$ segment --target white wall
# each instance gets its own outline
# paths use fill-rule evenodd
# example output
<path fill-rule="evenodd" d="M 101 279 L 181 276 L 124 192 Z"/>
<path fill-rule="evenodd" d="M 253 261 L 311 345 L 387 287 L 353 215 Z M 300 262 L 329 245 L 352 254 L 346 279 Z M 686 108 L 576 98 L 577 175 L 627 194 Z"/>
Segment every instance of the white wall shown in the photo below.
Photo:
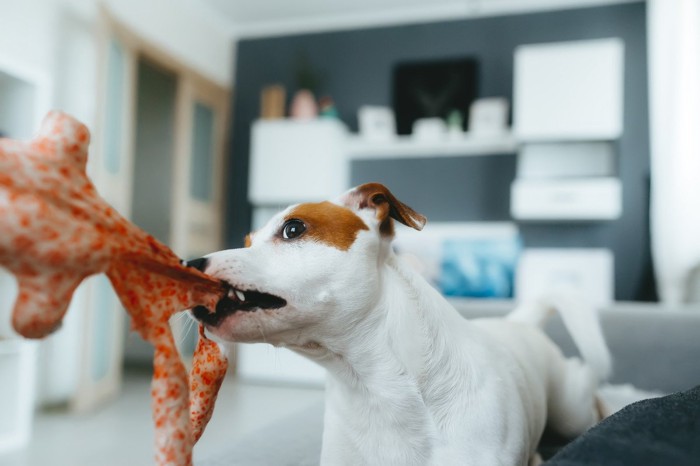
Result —
<path fill-rule="evenodd" d="M 55 34 L 55 5 L 49 0 L 26 0 L 15 2 L 3 2 L 0 17 L 0 55 L 2 62 L 13 62 L 24 70 L 41 71 L 46 71 L 52 68 L 54 63 L 53 45 L 50 39 Z"/>
<path fill-rule="evenodd" d="M 193 3 L 183 0 L 107 0 L 108 4 L 113 13 L 131 27 L 139 34 L 224 87 L 229 87 L 231 82 L 233 37 L 221 25 Z"/>
<path fill-rule="evenodd" d="M 48 87 L 59 86 L 51 96 L 48 106 L 58 105 L 82 119 L 92 121 L 94 109 L 95 78 L 97 69 L 94 31 L 98 16 L 97 0 L 23 0 L 2 2 L 0 17 L 0 69 L 10 69 L 27 76 L 47 80 Z M 106 4 L 116 17 L 144 38 L 222 86 L 229 87 L 231 83 L 233 36 L 220 22 L 213 19 L 207 9 L 197 8 L 196 4 L 187 0 L 107 0 Z"/>
<path fill-rule="evenodd" d="M 51 105 L 50 101 L 52 93 L 51 77 L 55 68 L 55 45 L 51 39 L 55 34 L 57 19 L 54 8 L 48 8 L 49 0 L 27 0 L 20 2 L 3 2 L 0 18 L 0 70 L 12 76 L 28 82 L 35 86 L 39 86 L 36 107 L 33 111 L 33 126 L 37 126 L 40 120 L 39 114 L 49 109 Z"/>

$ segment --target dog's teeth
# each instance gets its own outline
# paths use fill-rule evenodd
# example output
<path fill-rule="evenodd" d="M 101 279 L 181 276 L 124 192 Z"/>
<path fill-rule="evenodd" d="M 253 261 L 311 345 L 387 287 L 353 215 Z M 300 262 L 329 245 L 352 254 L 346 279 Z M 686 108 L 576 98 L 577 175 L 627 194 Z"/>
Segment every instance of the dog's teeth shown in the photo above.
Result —
<path fill-rule="evenodd" d="M 242 291 L 238 290 L 236 290 L 235 293 L 239 300 L 241 301 L 245 301 L 245 295 Z"/>
<path fill-rule="evenodd" d="M 232 298 L 234 298 L 234 294 L 235 294 L 233 289 L 230 289 L 228 292 L 228 298 L 234 299 Z"/>

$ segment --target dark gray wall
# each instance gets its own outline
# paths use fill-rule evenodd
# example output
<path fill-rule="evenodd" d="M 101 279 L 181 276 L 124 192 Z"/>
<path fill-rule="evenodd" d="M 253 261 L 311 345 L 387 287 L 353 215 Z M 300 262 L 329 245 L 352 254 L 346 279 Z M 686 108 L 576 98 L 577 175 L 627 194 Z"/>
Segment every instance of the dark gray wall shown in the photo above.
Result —
<path fill-rule="evenodd" d="M 361 104 L 391 105 L 391 69 L 397 62 L 468 56 L 479 59 L 479 97 L 504 96 L 512 100 L 514 49 L 522 44 L 613 37 L 620 37 L 625 43 L 624 133 L 617 144 L 619 174 L 623 183 L 623 217 L 617 221 L 596 223 L 520 223 L 525 246 L 578 247 L 608 247 L 615 253 L 616 298 L 622 300 L 643 300 L 655 298 L 649 248 L 648 208 L 649 164 L 646 44 L 646 8 L 644 2 L 601 7 L 404 26 L 241 41 L 238 47 L 230 152 L 231 162 L 227 210 L 227 241 L 231 247 L 240 246 L 250 224 L 250 207 L 246 201 L 250 126 L 259 113 L 260 89 L 270 83 L 283 83 L 291 95 L 296 88 L 295 69 L 298 56 L 302 52 L 323 77 L 320 93 L 332 95 L 342 120 L 353 129 L 357 129 L 356 111 Z M 378 181 L 387 183 L 398 196 L 434 221 L 509 220 L 509 188 L 515 173 L 515 156 L 503 156 L 353 162 L 352 182 Z"/>

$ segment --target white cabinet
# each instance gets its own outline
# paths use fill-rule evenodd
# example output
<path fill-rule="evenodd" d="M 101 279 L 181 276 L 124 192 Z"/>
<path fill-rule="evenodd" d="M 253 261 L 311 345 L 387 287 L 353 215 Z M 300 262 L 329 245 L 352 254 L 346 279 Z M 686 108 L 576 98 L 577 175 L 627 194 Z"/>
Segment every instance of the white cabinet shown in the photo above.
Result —
<path fill-rule="evenodd" d="M 573 220 L 592 221 L 617 219 L 622 213 L 622 191 L 619 179 L 615 178 L 616 156 L 612 142 L 621 136 L 623 129 L 623 101 L 624 43 L 618 38 L 526 45 L 518 47 L 515 53 L 514 74 L 514 130 L 521 145 L 518 157 L 518 176 L 511 187 L 511 211 L 514 218 L 522 220 L 567 221 Z"/>
<path fill-rule="evenodd" d="M 340 121 L 327 119 L 305 120 L 260 120 L 253 123 L 251 138 L 251 156 L 249 178 L 249 199 L 254 207 L 253 229 L 259 228 L 276 212 L 278 207 L 296 203 L 319 201 L 335 198 L 349 187 L 347 148 L 347 129 Z M 302 384 L 322 386 L 325 376 L 325 370 L 307 359 L 287 349 L 272 348 L 268 345 L 243 345 L 238 348 L 238 374 L 242 379 L 268 382 Z"/>
<path fill-rule="evenodd" d="M 336 197 L 348 187 L 348 171 L 345 148 L 347 133 L 345 126 L 340 121 L 319 119 L 306 121 L 284 120 L 257 121 L 252 126 L 249 200 L 256 206 L 275 205 L 285 205 L 293 203 L 324 200 Z"/>
<path fill-rule="evenodd" d="M 527 45 L 516 48 L 514 68 L 514 128 L 520 142 L 535 141 L 563 141 L 610 140 L 619 137 L 622 131 L 623 99 L 623 70 L 624 44 L 619 38 Z"/>

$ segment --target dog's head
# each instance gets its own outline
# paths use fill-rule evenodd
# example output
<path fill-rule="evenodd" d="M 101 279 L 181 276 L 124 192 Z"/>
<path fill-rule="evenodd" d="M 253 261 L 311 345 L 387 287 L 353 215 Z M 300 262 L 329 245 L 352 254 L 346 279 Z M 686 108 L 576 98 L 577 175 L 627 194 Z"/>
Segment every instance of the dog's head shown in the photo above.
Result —
<path fill-rule="evenodd" d="M 208 331 L 223 340 L 245 342 L 264 342 L 292 346 L 310 344 L 310 335 L 332 336 L 343 332 L 365 315 L 379 299 L 380 271 L 389 253 L 394 232 L 394 220 L 418 230 L 423 229 L 426 219 L 396 198 L 386 187 L 376 182 L 354 188 L 334 201 L 294 205 L 273 217 L 263 228 L 246 237 L 246 248 L 216 252 L 190 263 L 205 272 L 227 283 L 231 288 L 228 296 L 220 301 L 214 311 L 202 307 L 193 309 L 193 315 L 207 326 Z"/>

